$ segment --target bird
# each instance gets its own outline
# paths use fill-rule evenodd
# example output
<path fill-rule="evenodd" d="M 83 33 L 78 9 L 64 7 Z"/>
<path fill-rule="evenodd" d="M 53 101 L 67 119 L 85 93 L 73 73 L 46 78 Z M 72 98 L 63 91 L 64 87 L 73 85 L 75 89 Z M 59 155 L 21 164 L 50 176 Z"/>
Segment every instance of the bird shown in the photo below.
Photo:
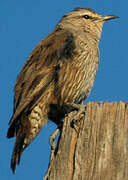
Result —
<path fill-rule="evenodd" d="M 41 130 L 44 125 L 49 121 L 53 122 L 58 126 L 66 114 L 73 110 L 74 108 L 79 110 L 81 106 L 90 93 L 94 83 L 98 68 L 99 62 L 99 49 L 98 47 L 104 22 L 118 17 L 113 15 L 103 16 L 89 8 L 75 8 L 60 19 L 54 30 L 37 45 L 28 58 L 17 78 L 14 90 L 14 101 L 13 114 L 10 120 L 7 134 L 7 138 L 17 137 L 16 139 L 11 159 L 11 168 L 13 173 L 15 173 L 16 167 L 19 164 L 22 153 L 29 144 L 34 140 Z"/>

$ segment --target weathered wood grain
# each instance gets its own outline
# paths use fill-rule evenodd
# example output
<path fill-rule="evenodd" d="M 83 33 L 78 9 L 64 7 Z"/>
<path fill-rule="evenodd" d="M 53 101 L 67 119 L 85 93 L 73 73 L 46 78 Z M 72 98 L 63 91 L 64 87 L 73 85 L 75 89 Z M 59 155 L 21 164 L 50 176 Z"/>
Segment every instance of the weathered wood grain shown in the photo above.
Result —
<path fill-rule="evenodd" d="M 86 113 L 84 117 L 80 121 L 78 132 L 71 126 L 73 120 L 78 112 L 72 112 L 65 118 L 62 131 L 59 140 L 54 158 L 50 163 L 49 168 L 44 180 L 88 180 L 128 180 L 128 104 L 123 102 L 115 103 L 117 102 L 107 103 L 109 102 L 102 103 L 104 102 L 89 102 L 86 107 Z"/>

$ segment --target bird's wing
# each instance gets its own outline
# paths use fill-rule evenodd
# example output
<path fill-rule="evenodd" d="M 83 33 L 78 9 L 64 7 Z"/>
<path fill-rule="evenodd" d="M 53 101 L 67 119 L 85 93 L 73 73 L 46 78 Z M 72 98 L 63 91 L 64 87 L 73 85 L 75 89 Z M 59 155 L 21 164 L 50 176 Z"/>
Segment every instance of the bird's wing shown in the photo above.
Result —
<path fill-rule="evenodd" d="M 55 75 L 55 69 L 59 61 L 64 61 L 61 59 L 67 58 L 71 58 L 72 54 L 72 49 L 74 48 L 73 37 L 71 33 L 62 29 L 58 27 L 56 27 L 56 29 L 49 35 L 37 45 L 37 46 L 32 52 L 30 56 L 26 62 L 23 68 L 18 76 L 16 84 L 14 90 L 15 95 L 14 96 L 14 112 L 10 122 L 11 123 L 25 110 L 26 110 L 28 106 L 32 105 L 37 102 L 37 101 L 49 85 L 54 81 Z"/>

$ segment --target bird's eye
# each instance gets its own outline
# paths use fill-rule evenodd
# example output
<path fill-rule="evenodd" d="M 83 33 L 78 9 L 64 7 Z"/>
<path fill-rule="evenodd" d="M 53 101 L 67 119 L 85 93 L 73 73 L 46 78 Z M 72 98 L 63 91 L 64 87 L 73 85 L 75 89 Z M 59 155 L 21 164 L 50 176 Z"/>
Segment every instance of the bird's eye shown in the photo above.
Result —
<path fill-rule="evenodd" d="M 87 15 L 82 16 L 86 19 L 87 19 L 91 18 Z"/>

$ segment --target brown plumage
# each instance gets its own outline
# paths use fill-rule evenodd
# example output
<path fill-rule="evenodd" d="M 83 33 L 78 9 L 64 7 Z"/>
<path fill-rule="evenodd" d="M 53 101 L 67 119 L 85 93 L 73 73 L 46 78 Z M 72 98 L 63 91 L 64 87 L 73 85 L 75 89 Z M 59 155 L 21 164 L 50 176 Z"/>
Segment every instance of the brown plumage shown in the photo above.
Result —
<path fill-rule="evenodd" d="M 7 136 L 9 138 L 16 136 L 16 141 L 12 155 L 11 166 L 13 172 L 15 172 L 16 164 L 20 163 L 20 157 L 23 151 L 32 141 L 38 134 L 45 123 L 47 123 L 49 119 L 59 125 L 59 123 L 66 113 L 70 111 L 74 104 L 81 104 L 88 96 L 92 88 L 96 74 L 99 62 L 98 45 L 102 28 L 104 21 L 117 17 L 115 16 L 102 16 L 89 9 L 77 8 L 68 14 L 63 16 L 53 32 L 50 33 L 45 39 L 41 41 L 33 51 L 18 76 L 14 91 L 15 91 L 14 102 L 14 112 L 9 124 L 10 125 Z"/>

